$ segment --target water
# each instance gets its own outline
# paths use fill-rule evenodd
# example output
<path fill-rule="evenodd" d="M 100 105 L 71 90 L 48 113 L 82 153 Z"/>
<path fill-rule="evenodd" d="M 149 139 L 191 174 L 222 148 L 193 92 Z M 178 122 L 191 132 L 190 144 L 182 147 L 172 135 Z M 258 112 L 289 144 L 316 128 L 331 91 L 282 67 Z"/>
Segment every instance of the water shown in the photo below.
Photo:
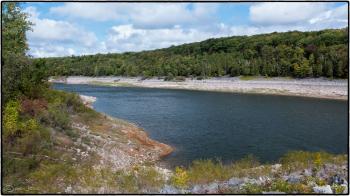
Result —
<path fill-rule="evenodd" d="M 98 97 L 93 106 L 96 110 L 112 116 L 133 122 L 145 129 L 152 138 L 175 147 L 175 151 L 162 161 L 170 166 L 179 165 L 187 165 L 194 159 L 217 158 L 226 163 L 239 159 L 249 154 L 255 155 L 263 162 L 272 162 L 277 160 L 285 153 L 290 150 L 325 151 L 333 153 L 347 153 L 348 132 L 347 121 L 348 116 L 347 109 L 347 102 L 343 101 L 296 97 L 225 93 L 181 90 L 175 90 L 117 87 L 106 87 L 86 85 L 75 85 L 55 84 L 54 88 L 62 90 L 76 92 L 80 94 Z"/>

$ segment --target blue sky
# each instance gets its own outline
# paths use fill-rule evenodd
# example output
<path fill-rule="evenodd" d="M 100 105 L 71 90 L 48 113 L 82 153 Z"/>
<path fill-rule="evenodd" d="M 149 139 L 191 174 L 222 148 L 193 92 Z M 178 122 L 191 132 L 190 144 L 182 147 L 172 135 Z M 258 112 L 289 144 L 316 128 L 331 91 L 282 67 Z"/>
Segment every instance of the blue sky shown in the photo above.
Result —
<path fill-rule="evenodd" d="M 29 54 L 36 57 L 62 56 L 148 50 L 204 40 L 209 38 L 239 35 L 250 35 L 273 32 L 283 32 L 293 30 L 307 31 L 331 28 L 341 28 L 347 26 L 348 20 L 348 4 L 339 2 L 326 2 L 322 3 L 300 2 L 295 3 L 287 2 L 241 3 L 85 3 L 67 2 L 63 3 L 41 2 L 22 3 L 22 8 L 29 16 L 29 20 L 35 24 L 27 34 L 30 49 Z"/>

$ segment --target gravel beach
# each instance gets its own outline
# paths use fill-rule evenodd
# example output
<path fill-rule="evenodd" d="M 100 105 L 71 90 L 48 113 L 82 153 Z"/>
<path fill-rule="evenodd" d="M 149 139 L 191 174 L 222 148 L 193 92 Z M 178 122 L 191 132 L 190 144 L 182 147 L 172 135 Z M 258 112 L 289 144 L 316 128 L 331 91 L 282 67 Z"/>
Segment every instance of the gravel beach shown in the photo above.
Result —
<path fill-rule="evenodd" d="M 222 77 L 199 80 L 188 78 L 184 81 L 165 81 L 162 79 L 154 78 L 142 80 L 142 77 L 95 77 L 73 76 L 68 77 L 50 78 L 49 82 L 73 84 L 90 84 L 112 86 L 122 86 L 154 88 L 177 89 L 199 90 L 210 91 L 232 92 L 245 93 L 267 94 L 310 97 L 347 100 L 348 90 L 348 80 L 344 79 L 311 78 L 303 79 L 279 78 L 271 78 L 257 77 L 247 80 L 242 79 L 239 77 Z"/>

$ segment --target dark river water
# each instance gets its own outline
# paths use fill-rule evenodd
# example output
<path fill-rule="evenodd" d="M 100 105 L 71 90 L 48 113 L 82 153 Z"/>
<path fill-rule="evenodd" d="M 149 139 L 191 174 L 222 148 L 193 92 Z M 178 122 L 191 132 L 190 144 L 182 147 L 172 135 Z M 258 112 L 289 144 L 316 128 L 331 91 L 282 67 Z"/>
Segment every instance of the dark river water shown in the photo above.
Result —
<path fill-rule="evenodd" d="M 93 106 L 96 110 L 112 116 L 130 121 L 144 128 L 152 138 L 175 147 L 175 151 L 164 159 L 163 163 L 171 166 L 178 165 L 186 165 L 195 159 L 218 158 L 225 163 L 239 159 L 249 154 L 253 154 L 263 162 L 270 162 L 278 160 L 283 154 L 291 150 L 324 151 L 335 153 L 347 153 L 348 127 L 347 101 L 343 101 L 296 97 L 226 93 L 182 90 L 174 90 L 139 88 L 117 87 L 107 87 L 87 85 L 77 85 L 55 84 L 56 89 L 74 92 L 85 95 L 98 97 Z"/>

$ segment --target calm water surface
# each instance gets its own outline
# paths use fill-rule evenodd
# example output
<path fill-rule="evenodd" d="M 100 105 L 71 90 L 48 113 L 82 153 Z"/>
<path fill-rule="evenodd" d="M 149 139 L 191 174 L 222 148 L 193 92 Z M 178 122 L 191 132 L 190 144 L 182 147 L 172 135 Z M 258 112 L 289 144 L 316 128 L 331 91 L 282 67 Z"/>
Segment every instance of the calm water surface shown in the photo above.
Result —
<path fill-rule="evenodd" d="M 85 95 L 98 97 L 93 106 L 96 110 L 112 116 L 133 122 L 146 130 L 152 138 L 175 147 L 175 152 L 164 159 L 164 163 L 172 166 L 177 165 L 186 165 L 195 159 L 212 158 L 218 158 L 225 162 L 237 160 L 249 154 L 256 155 L 262 162 L 269 162 L 277 160 L 286 152 L 292 150 L 325 151 L 333 153 L 347 153 L 347 140 L 348 136 L 347 119 L 347 101 L 342 101 L 296 97 L 226 93 L 180 90 L 116 87 L 107 87 L 87 85 L 77 85 L 55 84 L 56 89 L 74 92 Z"/>

